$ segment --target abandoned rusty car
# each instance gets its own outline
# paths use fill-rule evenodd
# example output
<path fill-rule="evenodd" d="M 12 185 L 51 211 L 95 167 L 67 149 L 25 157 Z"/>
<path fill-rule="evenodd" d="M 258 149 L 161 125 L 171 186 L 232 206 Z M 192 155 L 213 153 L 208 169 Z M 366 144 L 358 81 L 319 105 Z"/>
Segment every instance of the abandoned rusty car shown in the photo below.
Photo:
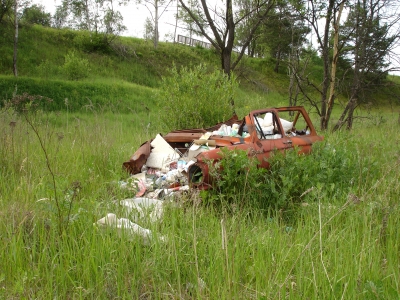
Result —
<path fill-rule="evenodd" d="M 299 105 L 295 107 L 268 108 L 252 111 L 240 121 L 236 115 L 227 121 L 217 124 L 213 127 L 201 129 L 189 129 L 173 131 L 163 136 L 159 135 L 155 138 L 142 144 L 129 160 L 123 163 L 123 167 L 131 174 L 142 174 L 142 179 L 151 174 L 153 182 L 164 183 L 163 187 L 170 188 L 187 185 L 201 189 L 212 187 L 212 179 L 209 173 L 209 160 L 217 161 L 221 159 L 220 152 L 222 147 L 229 149 L 240 149 L 246 151 L 249 156 L 256 157 L 260 162 L 259 167 L 268 168 L 268 158 L 273 151 L 284 151 L 291 148 L 297 147 L 300 153 L 310 153 L 313 143 L 323 140 L 322 136 L 318 135 L 305 109 Z"/>

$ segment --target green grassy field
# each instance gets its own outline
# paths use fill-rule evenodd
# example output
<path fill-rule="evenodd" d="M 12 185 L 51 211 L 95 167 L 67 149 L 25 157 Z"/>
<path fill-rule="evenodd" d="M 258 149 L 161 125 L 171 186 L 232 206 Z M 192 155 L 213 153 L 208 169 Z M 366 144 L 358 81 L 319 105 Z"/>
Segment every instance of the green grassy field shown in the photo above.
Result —
<path fill-rule="evenodd" d="M 110 212 L 123 214 L 117 202 L 135 195 L 119 186 L 128 177 L 121 167 L 141 143 L 153 137 L 164 128 L 159 115 L 163 113 L 163 101 L 153 97 L 171 64 L 190 65 L 207 62 L 211 69 L 218 64 L 214 51 L 164 43 L 156 50 L 143 40 L 122 38 L 118 55 L 85 51 L 85 33 L 34 27 L 21 28 L 19 79 L 12 78 L 10 65 L 12 50 L 10 36 L 1 27 L 0 69 L 0 168 L 0 299 L 376 299 L 400 299 L 399 197 L 400 160 L 399 107 L 388 101 L 387 95 L 396 94 L 393 85 L 381 90 L 375 100 L 383 105 L 362 106 L 357 110 L 353 131 L 325 132 L 324 146 L 306 159 L 288 155 L 277 172 L 282 196 L 264 182 L 253 184 L 251 191 L 246 181 L 225 195 L 214 193 L 191 193 L 167 208 L 161 221 L 153 223 L 144 218 L 138 224 L 152 230 L 156 238 L 147 246 L 138 238 L 102 229 L 92 224 Z M 252 109 L 287 105 L 287 75 L 271 73 L 273 65 L 269 59 L 246 59 L 236 72 L 241 84 L 235 100 L 235 110 L 241 118 Z M 88 61 L 91 69 L 89 77 L 76 81 L 68 80 L 63 69 L 65 56 L 72 50 Z M 17 112 L 7 106 L 8 100 L 24 93 L 49 97 L 53 100 L 34 112 Z M 259 205 L 260 196 L 269 195 L 291 201 L 280 207 Z M 332 116 L 332 125 L 339 117 L 343 99 L 339 99 Z M 314 124 L 318 125 L 318 116 L 310 109 Z M 229 197 L 230 201 L 211 202 Z M 317 65 L 314 76 L 319 74 Z"/>
<path fill-rule="evenodd" d="M 54 177 L 62 214 L 61 220 L 56 210 L 53 179 L 46 165 L 45 154 L 35 133 L 24 118 L 10 110 L 1 112 L 1 137 L 0 226 L 2 249 L 0 256 L 0 299 L 118 299 L 218 299 L 398 299 L 400 295 L 399 278 L 399 200 L 400 157 L 398 113 L 387 110 L 383 116 L 376 111 L 370 120 L 359 121 L 351 133 L 329 134 L 325 137 L 329 145 L 348 152 L 364 177 L 354 177 L 355 183 L 348 194 L 339 193 L 333 198 L 325 198 L 326 192 L 332 186 L 318 185 L 289 210 L 274 210 L 260 211 L 249 205 L 204 206 L 196 194 L 187 197 L 181 205 L 168 207 L 162 221 L 153 224 L 145 221 L 139 224 L 168 239 L 162 244 L 157 238 L 149 245 L 143 245 L 140 239 L 118 236 L 113 230 L 102 231 L 92 224 L 109 212 L 119 212 L 117 200 L 133 197 L 132 193 L 120 188 L 118 182 L 127 178 L 120 165 L 132 154 L 140 143 L 152 137 L 158 132 L 157 123 L 147 128 L 149 115 L 114 113 L 94 109 L 86 112 L 38 112 L 28 118 L 42 140 Z M 254 195 L 249 194 L 239 200 L 245 203 L 252 203 Z M 69 213 L 71 218 L 67 227 L 65 218 Z M 58 226 L 60 222 L 64 225 L 61 235 Z M 371 169 L 366 174 L 361 168 Z M 375 167 L 367 165 L 372 160 Z"/>

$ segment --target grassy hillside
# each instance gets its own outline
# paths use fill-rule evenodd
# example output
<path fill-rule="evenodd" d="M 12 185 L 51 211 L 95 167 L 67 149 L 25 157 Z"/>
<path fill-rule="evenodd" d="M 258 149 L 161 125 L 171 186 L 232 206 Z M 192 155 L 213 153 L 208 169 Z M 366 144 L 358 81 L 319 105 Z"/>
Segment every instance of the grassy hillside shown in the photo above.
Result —
<path fill-rule="evenodd" d="M 186 47 L 181 45 L 174 45 L 172 50 L 170 44 L 160 43 L 160 47 L 155 51 L 150 42 L 139 39 L 122 37 L 115 41 L 113 48 L 97 49 L 95 52 L 92 48 L 96 45 L 87 32 L 82 32 L 65 29 L 56 29 L 38 26 L 24 26 L 20 29 L 18 48 L 18 70 L 20 76 L 35 77 L 50 79 L 65 79 L 62 68 L 67 54 L 72 51 L 76 51 L 80 57 L 89 60 L 91 69 L 90 80 L 97 80 L 102 78 L 115 79 L 152 87 L 157 86 L 160 76 L 165 74 L 166 69 L 174 63 L 178 65 L 197 64 L 201 62 L 214 62 L 215 56 L 211 53 L 202 49 Z M 1 30 L 0 65 L 0 73 L 6 75 L 12 75 L 13 33 L 10 29 L 4 26 Z"/>
<path fill-rule="evenodd" d="M 12 77 L 13 32 L 5 27 L 0 28 L 0 72 L 1 76 L 0 81 L 0 98 L 8 100 L 18 85 L 18 93 L 37 94 L 51 98 L 57 103 L 50 108 L 62 109 L 65 98 L 70 100 L 71 108 L 82 107 L 90 102 L 102 105 L 107 102 L 116 105 L 122 101 L 124 106 L 137 106 L 143 103 L 151 103 L 150 90 L 159 86 L 162 76 L 168 76 L 168 71 L 173 65 L 180 66 L 187 66 L 205 63 L 211 68 L 219 68 L 219 58 L 215 51 L 201 48 L 169 43 L 160 43 L 156 51 L 150 42 L 141 39 L 121 37 L 114 41 L 112 48 L 94 50 L 88 33 L 64 29 L 60 30 L 38 26 L 22 26 L 20 30 L 18 53 L 18 80 Z M 268 60 L 245 58 L 242 63 L 237 69 L 238 78 L 241 83 L 241 97 L 253 98 L 257 95 L 273 94 L 284 95 L 287 91 L 287 79 L 285 74 L 271 74 L 273 63 Z M 71 52 L 80 60 L 87 61 L 89 71 L 88 76 L 77 81 L 69 80 L 65 66 L 66 58 Z"/>
<path fill-rule="evenodd" d="M 65 109 L 65 98 L 69 99 L 69 109 L 76 110 L 88 105 L 108 106 L 114 109 L 128 110 L 132 109 L 136 111 L 145 105 L 153 106 L 152 89 L 158 89 L 163 76 L 168 76 L 168 70 L 173 66 L 187 66 L 205 63 L 211 69 L 220 67 L 219 57 L 215 51 L 202 48 L 170 43 L 159 43 L 159 47 L 155 50 L 151 42 L 135 38 L 119 37 L 108 47 L 103 42 L 95 39 L 86 32 L 43 27 L 38 25 L 33 26 L 21 25 L 18 48 L 18 80 L 12 74 L 13 40 L 12 28 L 5 26 L 0 27 L 0 100 L 10 99 L 13 93 L 26 93 L 48 97 L 54 100 L 49 109 Z M 272 58 L 254 58 L 244 57 L 235 72 L 240 84 L 240 89 L 236 102 L 246 104 L 245 106 L 258 108 L 268 105 L 287 105 L 289 82 L 285 65 L 281 66 L 279 74 L 272 71 L 275 63 Z M 372 103 L 387 103 L 388 100 L 395 101 L 400 93 L 399 87 L 392 85 L 380 88 L 377 92 L 368 96 Z M 308 78 L 320 84 L 322 71 L 319 59 L 315 58 L 307 71 Z M 339 95 L 339 105 L 347 100 L 347 95 Z M 73 63 L 68 65 L 68 58 L 71 54 L 74 58 Z M 314 92 L 310 93 L 314 99 L 319 99 L 319 94 Z M 85 73 L 80 77 L 76 73 Z M 393 77 L 391 83 L 397 80 Z M 74 68 L 71 72 L 71 64 Z M 238 110 L 244 108 L 239 106 Z"/>

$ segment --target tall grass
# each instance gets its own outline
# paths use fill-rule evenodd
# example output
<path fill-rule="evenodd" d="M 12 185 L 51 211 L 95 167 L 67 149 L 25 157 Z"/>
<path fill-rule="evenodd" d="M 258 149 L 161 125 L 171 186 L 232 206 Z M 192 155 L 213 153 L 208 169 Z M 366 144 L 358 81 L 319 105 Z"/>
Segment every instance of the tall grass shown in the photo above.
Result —
<path fill-rule="evenodd" d="M 10 110 L 0 112 L 0 173 L 0 236 L 2 247 L 0 254 L 0 298 L 10 299 L 25 298 L 47 299 L 51 298 L 92 299 L 129 298 L 164 299 L 169 298 L 206 299 L 396 299 L 400 297 L 399 276 L 399 197 L 400 160 L 398 129 L 396 114 L 386 114 L 384 123 L 377 126 L 372 123 L 359 124 L 352 133 L 327 134 L 326 142 L 339 149 L 353 152 L 352 158 L 360 168 L 370 168 L 367 164 L 371 159 L 377 163 L 377 170 L 368 174 L 359 169 L 356 186 L 350 191 L 329 199 L 324 190 L 331 187 L 322 185 L 307 193 L 307 200 L 295 206 L 296 212 L 272 209 L 263 211 L 247 206 L 226 203 L 219 206 L 207 206 L 195 195 L 167 208 L 162 223 L 140 223 L 157 234 L 167 236 L 167 243 L 162 243 L 157 239 L 150 245 L 143 245 L 139 239 L 116 235 L 113 229 L 101 231 L 92 224 L 108 212 L 119 212 L 116 200 L 134 196 L 129 192 L 120 188 L 117 182 L 127 176 L 121 169 L 121 163 L 128 158 L 142 142 L 154 136 L 160 125 L 156 122 L 147 128 L 148 118 L 157 119 L 155 112 L 134 115 L 101 111 L 94 108 L 86 112 L 37 112 L 32 118 L 44 142 L 54 169 L 58 192 L 67 209 L 73 198 L 69 227 L 59 235 L 52 194 L 51 176 L 45 166 L 45 158 L 31 129 L 21 116 Z M 255 194 L 240 195 L 238 201 L 253 202 Z"/>

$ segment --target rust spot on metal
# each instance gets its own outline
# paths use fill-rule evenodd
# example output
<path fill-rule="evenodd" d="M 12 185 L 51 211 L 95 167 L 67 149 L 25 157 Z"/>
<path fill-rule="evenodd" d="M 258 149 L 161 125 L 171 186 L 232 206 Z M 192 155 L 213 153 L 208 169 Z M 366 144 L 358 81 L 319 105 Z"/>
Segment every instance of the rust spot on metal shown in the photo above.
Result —
<path fill-rule="evenodd" d="M 141 169 L 146 162 L 148 157 L 149 157 L 151 149 L 150 142 L 152 141 L 148 141 L 143 144 L 140 147 L 132 156 L 129 161 L 123 163 L 123 167 L 131 174 L 136 174 L 141 172 Z"/>

